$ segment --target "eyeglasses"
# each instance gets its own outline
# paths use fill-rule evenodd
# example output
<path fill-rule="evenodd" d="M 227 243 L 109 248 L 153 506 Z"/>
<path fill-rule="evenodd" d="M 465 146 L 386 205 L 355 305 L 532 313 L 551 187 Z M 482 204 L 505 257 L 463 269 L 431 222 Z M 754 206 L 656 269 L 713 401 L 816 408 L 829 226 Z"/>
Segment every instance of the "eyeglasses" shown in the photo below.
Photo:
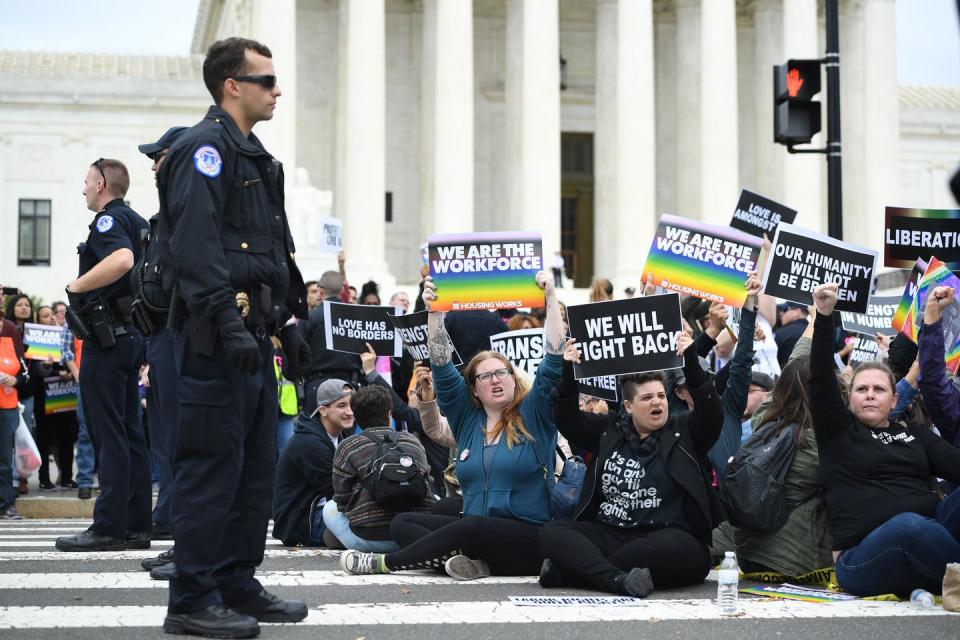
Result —
<path fill-rule="evenodd" d="M 105 189 L 107 185 L 107 180 L 102 165 L 104 158 L 100 158 L 92 164 L 97 168 L 101 175 L 103 179 L 104 185 Z"/>
<path fill-rule="evenodd" d="M 240 76 L 234 76 L 233 79 L 238 82 L 246 82 L 256 84 L 267 90 L 272 90 L 276 85 L 277 79 L 275 75 L 242 75 Z"/>
<path fill-rule="evenodd" d="M 498 381 L 504 379 L 510 376 L 510 370 L 507 368 L 501 368 L 491 372 L 486 372 L 477 375 L 475 379 L 480 382 L 485 383 L 490 383 L 495 376 Z"/>

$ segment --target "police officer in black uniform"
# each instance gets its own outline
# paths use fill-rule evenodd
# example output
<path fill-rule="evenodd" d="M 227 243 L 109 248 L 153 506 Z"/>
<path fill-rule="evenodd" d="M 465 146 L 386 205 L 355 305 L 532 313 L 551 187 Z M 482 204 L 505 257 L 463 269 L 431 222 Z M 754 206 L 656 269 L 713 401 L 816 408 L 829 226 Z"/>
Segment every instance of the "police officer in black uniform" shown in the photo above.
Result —
<path fill-rule="evenodd" d="M 257 122 L 271 119 L 280 92 L 268 47 L 251 40 L 232 38 L 212 43 L 203 66 L 204 81 L 214 100 L 204 120 L 182 133 L 169 151 L 157 177 L 160 194 L 159 236 L 164 247 L 162 261 L 173 268 L 182 313 L 174 312 L 178 410 L 171 509 L 176 548 L 177 575 L 171 582 L 164 631 L 221 637 L 254 637 L 259 631 L 258 621 L 295 622 L 307 617 L 305 603 L 281 600 L 265 590 L 253 575 L 263 556 L 274 481 L 278 400 L 270 336 L 278 333 L 289 359 L 309 358 L 298 332 L 288 320 L 306 317 L 306 289 L 292 258 L 294 249 L 284 210 L 282 168 L 250 131 Z"/>
<path fill-rule="evenodd" d="M 76 535 L 57 538 L 56 547 L 62 551 L 92 551 L 149 548 L 151 527 L 151 490 L 150 467 L 140 416 L 138 389 L 139 372 L 144 350 L 143 338 L 131 323 L 131 293 L 128 275 L 140 254 L 140 234 L 147 226 L 146 221 L 124 203 L 130 180 L 126 167 L 119 160 L 99 159 L 90 166 L 85 178 L 83 192 L 89 210 L 96 212 L 87 241 L 79 246 L 79 277 L 65 287 L 69 298 L 68 320 L 75 335 L 85 340 L 80 372 L 81 397 L 99 467 L 100 491 L 94 510 L 94 521 L 88 530 Z"/>

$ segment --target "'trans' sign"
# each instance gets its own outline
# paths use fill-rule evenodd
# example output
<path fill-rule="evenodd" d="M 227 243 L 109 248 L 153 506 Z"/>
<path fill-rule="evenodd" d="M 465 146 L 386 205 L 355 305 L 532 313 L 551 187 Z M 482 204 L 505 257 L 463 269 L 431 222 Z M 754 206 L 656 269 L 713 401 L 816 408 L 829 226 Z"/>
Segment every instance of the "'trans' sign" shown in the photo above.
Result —
<path fill-rule="evenodd" d="M 370 343 L 377 355 L 398 357 L 402 356 L 402 342 L 389 319 L 389 312 L 402 313 L 401 307 L 378 306 L 336 303 L 325 299 L 324 307 L 326 349 L 357 354 L 367 353 L 366 343 Z"/>
<path fill-rule="evenodd" d="M 572 306 L 567 308 L 571 336 L 577 339 L 581 355 L 581 364 L 573 366 L 576 379 L 676 368 L 682 367 L 682 358 L 676 355 L 676 337 L 682 326 L 679 296 L 673 293 L 660 295 Z"/>
<path fill-rule="evenodd" d="M 543 269 L 541 235 L 535 232 L 499 232 L 451 235 L 433 235 L 428 240 L 430 273 L 437 288 L 437 299 L 431 307 L 436 311 L 544 307 L 544 297 L 535 280 L 536 274 Z"/>
<path fill-rule="evenodd" d="M 837 311 L 866 312 L 877 260 L 878 252 L 847 244 L 825 235 L 783 223 L 778 228 L 764 276 L 764 292 L 769 295 L 806 305 L 812 304 L 812 292 L 820 284 L 830 282 L 839 285 L 839 300 L 836 306 Z"/>
<path fill-rule="evenodd" d="M 652 275 L 655 286 L 704 299 L 741 307 L 746 297 L 744 283 L 749 272 L 755 269 L 762 242 L 758 238 L 733 229 L 720 227 L 669 215 L 662 215 L 644 267 L 644 279 Z"/>
<path fill-rule="evenodd" d="M 743 189 L 733 216 L 729 226 L 755 236 L 762 238 L 764 234 L 772 236 L 780 222 L 793 223 L 797 215 L 797 211 L 765 197 Z"/>
<path fill-rule="evenodd" d="M 504 332 L 490 337 L 491 350 L 501 353 L 516 367 L 527 372 L 531 378 L 535 376 L 537 369 L 545 354 L 542 328 Z"/>

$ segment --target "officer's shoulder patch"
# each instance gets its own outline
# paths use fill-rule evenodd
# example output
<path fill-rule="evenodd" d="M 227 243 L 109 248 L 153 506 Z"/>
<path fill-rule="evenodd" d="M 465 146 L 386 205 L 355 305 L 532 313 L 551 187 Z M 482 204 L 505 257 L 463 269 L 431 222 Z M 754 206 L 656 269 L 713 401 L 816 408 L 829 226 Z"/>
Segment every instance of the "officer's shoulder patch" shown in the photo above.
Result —
<path fill-rule="evenodd" d="M 221 173 L 222 167 L 222 160 L 218 150 L 211 146 L 205 145 L 198 148 L 193 155 L 194 163 L 196 171 L 208 177 L 216 177 Z"/>
<path fill-rule="evenodd" d="M 99 232 L 104 233 L 110 230 L 114 225 L 114 218 L 110 215 L 104 215 L 97 219 L 96 227 Z"/>

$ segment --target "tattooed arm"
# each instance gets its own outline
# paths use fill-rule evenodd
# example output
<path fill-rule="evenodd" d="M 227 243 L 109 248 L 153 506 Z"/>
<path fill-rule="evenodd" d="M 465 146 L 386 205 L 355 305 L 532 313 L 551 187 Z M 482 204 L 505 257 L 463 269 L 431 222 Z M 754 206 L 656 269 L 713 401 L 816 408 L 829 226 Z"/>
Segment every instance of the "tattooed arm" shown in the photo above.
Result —
<path fill-rule="evenodd" d="M 543 289 L 545 298 L 546 312 L 544 327 L 544 339 L 545 351 L 549 354 L 562 355 L 565 348 L 565 334 L 561 310 L 554 286 L 552 276 L 545 271 L 541 271 L 537 275 L 536 279 L 539 286 Z"/>
<path fill-rule="evenodd" d="M 432 281 L 432 277 L 428 276 L 424 279 L 422 298 L 426 308 L 429 312 L 428 321 L 428 347 L 431 366 L 438 366 L 452 362 L 453 343 L 445 328 L 445 312 L 432 312 L 432 304 L 437 300 L 436 287 Z"/>

